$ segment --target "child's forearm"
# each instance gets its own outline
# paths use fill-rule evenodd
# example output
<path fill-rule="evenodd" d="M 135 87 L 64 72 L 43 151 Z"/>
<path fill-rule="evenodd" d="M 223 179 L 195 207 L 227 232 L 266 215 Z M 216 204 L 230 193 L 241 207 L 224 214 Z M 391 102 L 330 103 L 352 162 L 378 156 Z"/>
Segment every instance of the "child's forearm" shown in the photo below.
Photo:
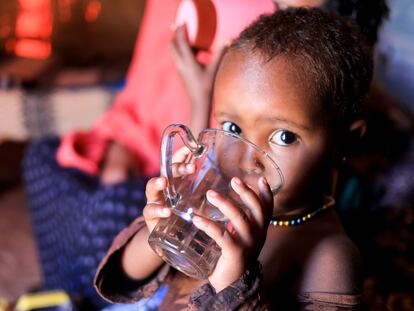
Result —
<path fill-rule="evenodd" d="M 152 250 L 148 243 L 148 238 L 149 234 L 148 230 L 145 226 L 143 229 L 138 232 L 126 246 L 122 256 L 121 263 L 123 269 L 125 274 L 132 279 L 137 280 L 141 280 L 147 278 L 161 266 L 163 262 L 161 258 Z"/>

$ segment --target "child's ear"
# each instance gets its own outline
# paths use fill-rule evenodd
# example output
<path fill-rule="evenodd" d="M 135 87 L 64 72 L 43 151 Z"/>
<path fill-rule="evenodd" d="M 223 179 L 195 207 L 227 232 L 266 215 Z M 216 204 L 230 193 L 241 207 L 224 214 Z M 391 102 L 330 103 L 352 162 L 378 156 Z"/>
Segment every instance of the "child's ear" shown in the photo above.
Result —
<path fill-rule="evenodd" d="M 351 125 L 349 126 L 345 144 L 344 157 L 346 157 L 351 154 L 355 152 L 358 148 L 358 146 L 367 129 L 367 125 L 366 121 L 361 119 L 362 120 L 357 120 L 351 123 Z"/>
<path fill-rule="evenodd" d="M 351 124 L 348 128 L 344 133 L 340 144 L 336 152 L 335 159 L 337 165 L 344 161 L 351 154 L 355 151 L 359 144 L 366 131 L 366 121 L 361 119 L 353 122 Z"/>
<path fill-rule="evenodd" d="M 361 119 L 355 121 L 349 126 L 348 130 L 345 135 L 345 139 L 344 142 L 337 151 L 335 159 L 335 166 L 332 171 L 330 183 L 331 187 L 330 192 L 333 197 L 337 196 L 336 195 L 337 185 L 338 181 L 339 169 L 344 163 L 349 155 L 353 152 L 365 134 L 367 126 L 366 121 Z"/>
<path fill-rule="evenodd" d="M 356 143 L 361 140 L 364 135 L 366 131 L 366 127 L 367 127 L 366 121 L 361 119 L 362 120 L 357 120 L 352 123 L 349 128 L 348 135 L 348 140 L 350 140 L 350 143 Z"/>
<path fill-rule="evenodd" d="M 367 125 L 365 120 L 360 119 L 355 121 L 349 126 L 348 131 L 346 135 L 343 153 L 343 157 L 345 157 L 345 158 L 350 155 L 358 149 L 358 146 L 362 139 L 366 131 Z"/>

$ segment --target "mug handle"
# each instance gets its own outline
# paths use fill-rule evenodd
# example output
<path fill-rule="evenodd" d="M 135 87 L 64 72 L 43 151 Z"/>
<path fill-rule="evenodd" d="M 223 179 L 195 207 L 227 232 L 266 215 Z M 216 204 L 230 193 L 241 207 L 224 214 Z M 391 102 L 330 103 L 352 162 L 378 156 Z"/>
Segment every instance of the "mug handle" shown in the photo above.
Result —
<path fill-rule="evenodd" d="M 172 162 L 172 152 L 174 140 L 175 135 L 178 134 L 181 138 L 184 144 L 191 152 L 196 158 L 202 155 L 205 149 L 205 147 L 197 142 L 194 137 L 189 128 L 182 124 L 172 124 L 167 127 L 164 131 L 162 136 L 160 154 L 160 171 L 161 175 L 167 179 L 167 187 L 164 192 L 166 197 L 168 198 L 172 207 L 174 208 L 180 199 L 179 193 L 177 193 L 173 183 Z"/>

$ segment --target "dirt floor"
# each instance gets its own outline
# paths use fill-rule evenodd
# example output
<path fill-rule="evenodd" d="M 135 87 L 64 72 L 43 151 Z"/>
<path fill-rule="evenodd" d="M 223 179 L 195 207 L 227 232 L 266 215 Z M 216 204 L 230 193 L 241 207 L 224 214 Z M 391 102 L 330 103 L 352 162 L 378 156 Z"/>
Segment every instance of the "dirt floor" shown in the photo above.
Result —
<path fill-rule="evenodd" d="M 22 186 L 18 185 L 0 193 L 0 297 L 8 301 L 15 301 L 19 295 L 40 287 L 42 280 L 36 250 L 35 243 L 33 238 L 31 225 L 26 205 L 25 194 Z"/>
<path fill-rule="evenodd" d="M 25 192 L 21 183 L 21 162 L 23 154 L 27 144 L 14 142 L 4 141 L 0 143 L 0 300 L 2 299 L 13 303 L 20 295 L 36 289 L 40 287 L 42 283 L 41 271 L 37 257 L 36 247 L 26 202 Z"/>

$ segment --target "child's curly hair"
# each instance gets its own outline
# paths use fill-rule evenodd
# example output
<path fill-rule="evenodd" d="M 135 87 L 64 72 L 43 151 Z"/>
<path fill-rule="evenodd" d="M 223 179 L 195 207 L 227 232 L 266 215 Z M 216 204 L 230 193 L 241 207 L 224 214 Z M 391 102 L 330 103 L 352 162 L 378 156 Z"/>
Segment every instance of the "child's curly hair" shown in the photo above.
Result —
<path fill-rule="evenodd" d="M 291 61 L 292 68 L 303 80 L 303 85 L 309 89 L 310 96 L 314 95 L 327 111 L 333 113 L 335 127 L 347 125 L 361 116 L 363 99 L 368 90 L 372 78 L 373 70 L 372 49 L 358 28 L 349 21 L 317 8 L 292 8 L 285 10 L 281 10 L 269 15 L 263 15 L 255 22 L 242 32 L 239 37 L 232 44 L 229 51 L 233 50 L 250 53 L 259 53 L 266 63 L 278 55 Z"/>

